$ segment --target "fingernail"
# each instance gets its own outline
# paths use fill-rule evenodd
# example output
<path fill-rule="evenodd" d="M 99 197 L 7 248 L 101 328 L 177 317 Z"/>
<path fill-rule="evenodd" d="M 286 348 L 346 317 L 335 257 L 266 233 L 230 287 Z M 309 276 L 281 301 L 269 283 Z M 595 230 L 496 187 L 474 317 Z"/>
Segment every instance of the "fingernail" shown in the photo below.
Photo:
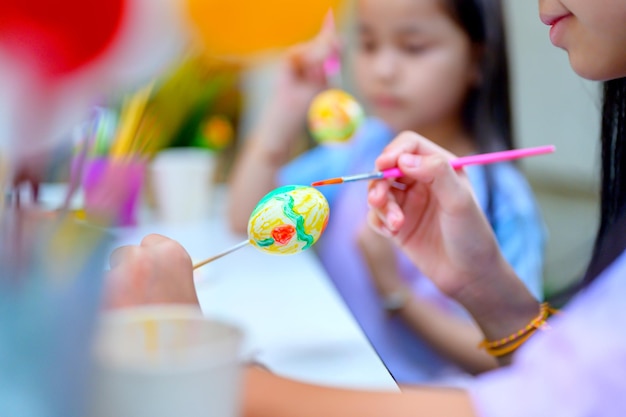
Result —
<path fill-rule="evenodd" d="M 399 222 L 402 220 L 398 214 L 399 213 L 391 212 L 388 215 L 388 220 L 387 220 L 389 228 L 393 230 L 396 230 Z"/>
<path fill-rule="evenodd" d="M 377 187 L 373 187 L 369 192 L 369 197 L 376 200 L 377 199 L 381 196 L 381 192 L 379 188 Z"/>
<path fill-rule="evenodd" d="M 400 164 L 405 166 L 406 167 L 418 167 L 421 162 L 422 157 L 418 155 L 406 154 L 402 154 L 399 158 L 399 162 Z"/>
<path fill-rule="evenodd" d="M 382 236 L 386 238 L 392 238 L 393 236 L 393 235 L 390 230 L 389 230 L 385 227 L 381 227 L 379 228 L 373 229 Z"/>

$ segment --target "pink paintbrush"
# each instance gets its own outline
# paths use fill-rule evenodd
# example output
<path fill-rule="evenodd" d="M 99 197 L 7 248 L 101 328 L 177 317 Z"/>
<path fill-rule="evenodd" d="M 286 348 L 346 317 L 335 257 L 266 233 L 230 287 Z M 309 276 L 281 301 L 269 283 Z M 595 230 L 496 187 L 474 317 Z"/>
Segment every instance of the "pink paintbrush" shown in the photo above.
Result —
<path fill-rule="evenodd" d="M 342 83 L 341 76 L 341 63 L 339 51 L 335 50 L 323 61 L 323 70 L 329 84 L 339 87 Z M 333 10 L 330 8 L 324 20 L 323 27 L 324 31 L 336 32 L 336 28 Z"/>
<path fill-rule="evenodd" d="M 465 166 L 472 165 L 487 164 L 517 159 L 544 154 L 552 153 L 556 150 L 554 145 L 543 146 L 504 151 L 473 155 L 457 158 L 450 161 L 451 166 L 455 169 L 459 169 Z M 387 170 L 334 178 L 313 182 L 311 186 L 321 186 L 355 181 L 370 180 L 402 177 L 403 175 L 399 168 L 392 168 Z"/>

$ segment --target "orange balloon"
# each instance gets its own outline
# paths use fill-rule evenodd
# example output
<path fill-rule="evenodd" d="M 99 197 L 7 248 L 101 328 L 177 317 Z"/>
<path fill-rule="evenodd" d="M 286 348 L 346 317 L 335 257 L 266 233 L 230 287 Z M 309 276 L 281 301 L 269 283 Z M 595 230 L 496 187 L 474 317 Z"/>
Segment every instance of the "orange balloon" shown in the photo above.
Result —
<path fill-rule="evenodd" d="M 324 19 L 330 8 L 337 11 L 343 0 L 186 0 L 186 11 L 208 53 L 214 55 L 244 58 L 275 49 L 284 48 L 313 38 L 321 29 Z"/>

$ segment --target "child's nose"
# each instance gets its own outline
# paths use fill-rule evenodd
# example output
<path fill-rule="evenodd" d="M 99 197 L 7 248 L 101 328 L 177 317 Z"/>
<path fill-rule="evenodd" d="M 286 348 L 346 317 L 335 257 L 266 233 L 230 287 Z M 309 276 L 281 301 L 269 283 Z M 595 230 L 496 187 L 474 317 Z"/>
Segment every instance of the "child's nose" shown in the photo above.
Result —
<path fill-rule="evenodd" d="M 376 78 L 377 78 L 383 81 L 388 81 L 394 78 L 397 70 L 397 61 L 395 55 L 393 51 L 382 49 L 376 55 L 373 63 L 372 64 L 372 70 Z"/>

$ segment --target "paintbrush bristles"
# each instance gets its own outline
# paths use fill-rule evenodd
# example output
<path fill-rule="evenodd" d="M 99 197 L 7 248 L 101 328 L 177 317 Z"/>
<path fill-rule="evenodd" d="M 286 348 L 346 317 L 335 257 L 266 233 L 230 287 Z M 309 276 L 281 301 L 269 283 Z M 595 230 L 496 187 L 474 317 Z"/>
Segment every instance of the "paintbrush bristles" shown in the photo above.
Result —
<path fill-rule="evenodd" d="M 359 174 L 351 176 L 339 177 L 329 179 L 315 182 L 310 185 L 314 187 L 320 186 L 338 184 L 355 181 L 367 180 L 378 179 L 383 178 L 384 173 L 380 172 L 373 172 L 371 173 Z"/>
<path fill-rule="evenodd" d="M 340 184 L 344 182 L 342 178 L 331 178 L 333 179 L 329 179 L 321 181 L 313 182 L 311 185 L 314 187 L 328 185 L 336 184 Z"/>

